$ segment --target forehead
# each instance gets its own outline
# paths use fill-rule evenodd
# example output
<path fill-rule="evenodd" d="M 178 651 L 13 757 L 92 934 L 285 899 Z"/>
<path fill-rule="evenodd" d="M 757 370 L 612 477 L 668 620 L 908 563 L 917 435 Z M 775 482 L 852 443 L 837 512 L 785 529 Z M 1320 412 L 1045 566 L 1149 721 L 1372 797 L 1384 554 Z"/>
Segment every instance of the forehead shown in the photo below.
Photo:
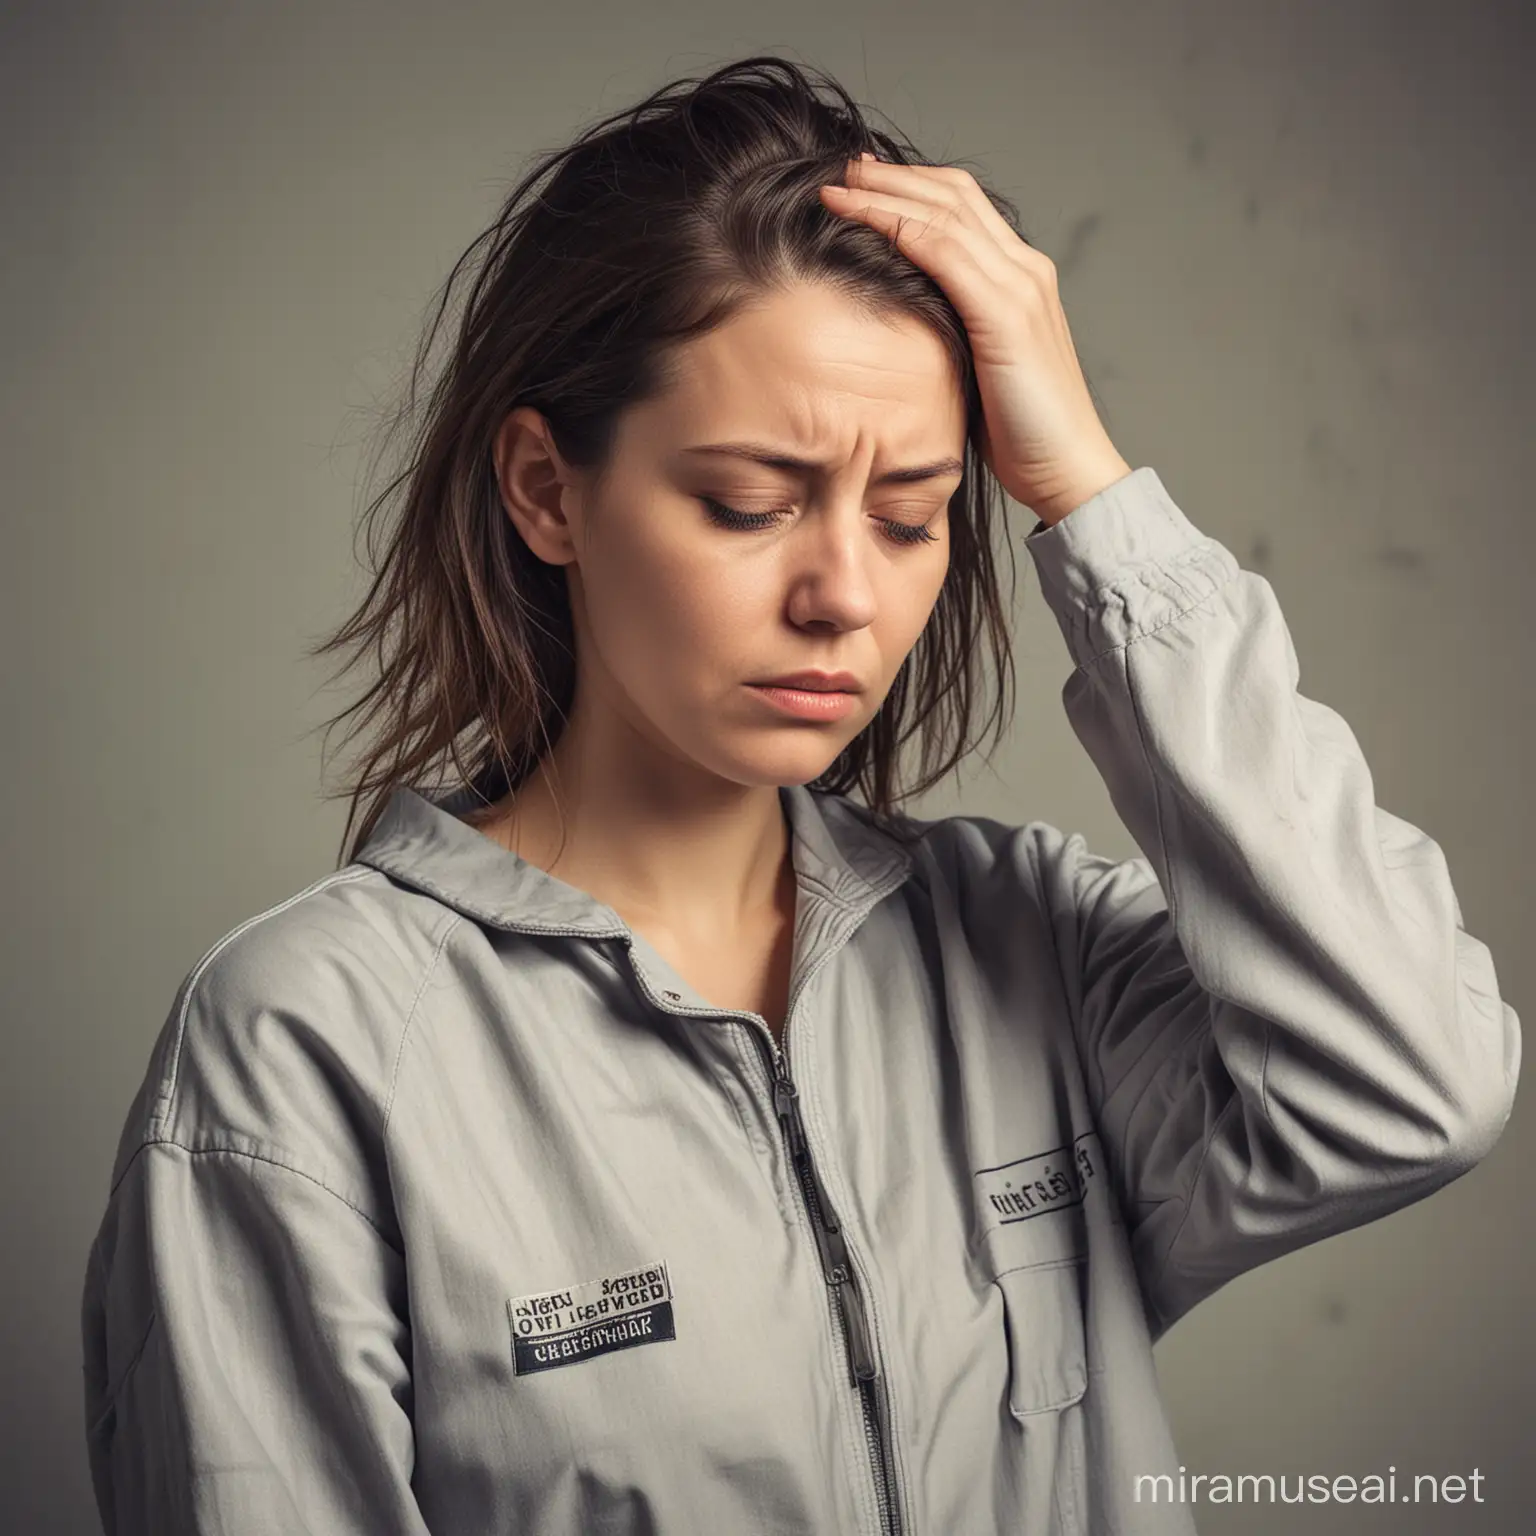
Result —
<path fill-rule="evenodd" d="M 873 440 L 877 454 L 933 451 L 931 457 L 955 452 L 964 440 L 965 409 L 955 365 L 939 335 L 916 316 L 898 312 L 875 314 L 824 284 L 802 284 L 755 299 L 724 324 L 678 348 L 673 358 L 674 382 L 666 392 L 637 408 L 644 428 L 668 436 L 728 437 L 742 433 L 771 436 L 809 452 L 832 456 Z"/>

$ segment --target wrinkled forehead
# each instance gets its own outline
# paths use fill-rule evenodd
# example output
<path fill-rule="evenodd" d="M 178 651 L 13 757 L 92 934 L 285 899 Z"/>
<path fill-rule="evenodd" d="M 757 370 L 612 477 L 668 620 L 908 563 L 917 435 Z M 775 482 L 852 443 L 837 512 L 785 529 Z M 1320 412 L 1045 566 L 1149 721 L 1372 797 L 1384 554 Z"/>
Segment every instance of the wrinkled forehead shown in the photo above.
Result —
<path fill-rule="evenodd" d="M 893 311 L 877 314 L 824 286 L 806 286 L 753 301 L 725 323 L 670 350 L 664 390 L 634 408 L 629 425 L 636 444 L 668 452 L 686 439 L 717 440 L 746 437 L 776 441 L 812 458 L 835 459 L 850 455 L 930 458 L 957 452 L 965 437 L 965 409 L 958 371 L 944 340 L 919 317 Z"/>

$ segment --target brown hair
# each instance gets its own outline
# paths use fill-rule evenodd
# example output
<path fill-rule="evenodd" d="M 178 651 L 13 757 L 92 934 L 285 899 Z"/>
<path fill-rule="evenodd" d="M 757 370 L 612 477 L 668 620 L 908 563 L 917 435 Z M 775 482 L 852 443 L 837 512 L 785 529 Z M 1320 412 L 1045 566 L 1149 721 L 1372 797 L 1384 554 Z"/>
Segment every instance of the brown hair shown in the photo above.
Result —
<path fill-rule="evenodd" d="M 995 747 L 1011 717 L 1013 680 L 1007 606 L 999 593 L 992 541 L 1003 495 L 979 454 L 981 411 L 966 328 L 941 287 L 879 232 L 825 209 L 816 187 L 842 180 L 847 161 L 867 149 L 894 163 L 929 164 L 903 137 L 874 128 L 844 88 L 820 71 L 765 54 L 671 83 L 536 163 L 457 262 L 436 296 L 436 313 L 419 341 L 403 402 L 388 420 L 385 443 L 410 424 L 405 464 L 364 510 L 372 558 L 376 516 L 398 502 L 398 514 L 362 605 L 311 656 L 355 646 L 344 673 L 371 647 L 380 660 L 377 680 L 325 728 L 357 715 L 347 740 L 380 721 L 356 774 L 325 798 L 351 797 L 340 857 L 355 855 L 397 783 L 417 787 L 452 761 L 459 783 L 514 789 L 551 746 L 574 698 L 574 643 L 565 572 L 534 557 L 503 510 L 490 450 L 496 431 L 517 404 L 540 410 L 567 462 L 601 476 L 622 409 L 667 387 L 670 349 L 724 322 L 748 299 L 788 280 L 822 280 L 876 311 L 901 311 L 924 320 L 948 347 L 967 405 L 965 472 L 950 505 L 950 566 L 932 614 L 874 718 L 810 787 L 862 795 L 869 815 L 899 835 L 898 801 L 925 790 L 957 766 L 990 723 Z M 472 278 L 447 360 L 429 376 L 429 356 L 464 278 Z M 915 734 L 923 749 L 916 783 L 903 789 L 900 753 Z M 978 726 L 983 651 L 992 661 L 999 691 Z M 1019 214 L 1004 197 L 986 194 L 1016 231 Z"/>

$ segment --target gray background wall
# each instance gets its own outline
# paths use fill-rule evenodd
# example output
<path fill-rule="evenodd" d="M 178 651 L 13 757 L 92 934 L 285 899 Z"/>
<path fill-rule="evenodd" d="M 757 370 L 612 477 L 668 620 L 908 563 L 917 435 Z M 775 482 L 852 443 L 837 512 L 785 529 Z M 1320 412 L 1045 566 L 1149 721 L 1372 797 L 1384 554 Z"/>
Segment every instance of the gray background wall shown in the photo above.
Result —
<path fill-rule="evenodd" d="M 1305 692 L 1343 713 L 1366 751 L 1380 801 L 1444 847 L 1470 929 L 1492 947 L 1505 997 L 1532 1018 L 1531 645 L 1532 478 L 1532 23 L 1516 4 L 1180 0 L 843 4 L 647 0 L 647 4 L 96 4 L 8 5 L 0 22 L 4 517 L 0 650 L 6 723 L 0 1193 L 4 1207 L 1 1529 L 80 1534 L 95 1530 L 82 1444 L 77 1298 L 120 1124 L 178 981 L 216 937 L 330 868 L 343 810 L 319 798 L 319 720 L 340 702 L 300 652 L 360 595 L 351 539 L 368 412 L 397 377 L 429 294 L 532 154 L 667 79 L 766 48 L 830 68 L 940 157 L 975 157 L 1020 204 L 1030 236 L 1057 261 L 1080 350 L 1123 454 L 1156 467 L 1189 516 L 1274 584 L 1294 635 Z M 1158 1348 L 1183 1462 L 1205 1472 L 1484 1472 L 1484 1505 L 1202 1509 L 1202 1532 L 1516 1531 L 1533 1508 L 1531 1117 L 1521 1105 L 1491 1158 L 1430 1201 L 1257 1271 L 1208 1301 Z M 1136 852 L 1059 707 L 1066 651 L 1026 572 L 1019 635 L 1020 709 L 1007 752 L 919 810 L 1053 820 L 1120 856 Z"/>

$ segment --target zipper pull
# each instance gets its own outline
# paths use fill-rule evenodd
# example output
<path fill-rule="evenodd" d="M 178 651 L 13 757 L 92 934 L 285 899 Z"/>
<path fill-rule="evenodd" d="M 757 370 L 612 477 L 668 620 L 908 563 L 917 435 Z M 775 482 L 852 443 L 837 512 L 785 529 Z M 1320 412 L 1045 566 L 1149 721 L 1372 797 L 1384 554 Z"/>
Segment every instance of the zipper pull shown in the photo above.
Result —
<path fill-rule="evenodd" d="M 800 1122 L 798 1107 L 798 1091 L 794 1083 L 785 1075 L 779 1075 L 774 1082 L 774 1098 L 776 1114 L 783 1124 L 789 1143 L 792 1157 L 798 1165 L 805 1157 L 807 1148 Z"/>
<path fill-rule="evenodd" d="M 841 1226 L 832 1213 L 809 1153 L 798 1111 L 798 1088 L 782 1068 L 775 1077 L 773 1088 L 776 1114 L 783 1124 L 794 1164 L 810 1188 L 814 1231 L 823 1260 L 825 1279 L 834 1289 L 846 1326 L 850 1364 L 856 1386 L 874 1379 L 877 1371 L 862 1297 L 856 1283 Z"/>
<path fill-rule="evenodd" d="M 872 1381 L 877 1373 L 867 1322 L 860 1293 L 854 1281 L 850 1267 L 844 1262 L 833 1267 L 829 1275 L 830 1282 L 838 1287 L 840 1302 L 848 1331 L 848 1340 L 851 1366 L 856 1383 Z"/>
<path fill-rule="evenodd" d="M 840 1224 L 833 1216 L 819 1177 L 813 1169 L 811 1173 L 822 1218 L 822 1245 L 828 1283 L 835 1287 L 848 1332 L 849 1357 L 855 1383 L 873 1380 L 878 1373 L 861 1291 L 855 1279 L 847 1244 Z"/>

